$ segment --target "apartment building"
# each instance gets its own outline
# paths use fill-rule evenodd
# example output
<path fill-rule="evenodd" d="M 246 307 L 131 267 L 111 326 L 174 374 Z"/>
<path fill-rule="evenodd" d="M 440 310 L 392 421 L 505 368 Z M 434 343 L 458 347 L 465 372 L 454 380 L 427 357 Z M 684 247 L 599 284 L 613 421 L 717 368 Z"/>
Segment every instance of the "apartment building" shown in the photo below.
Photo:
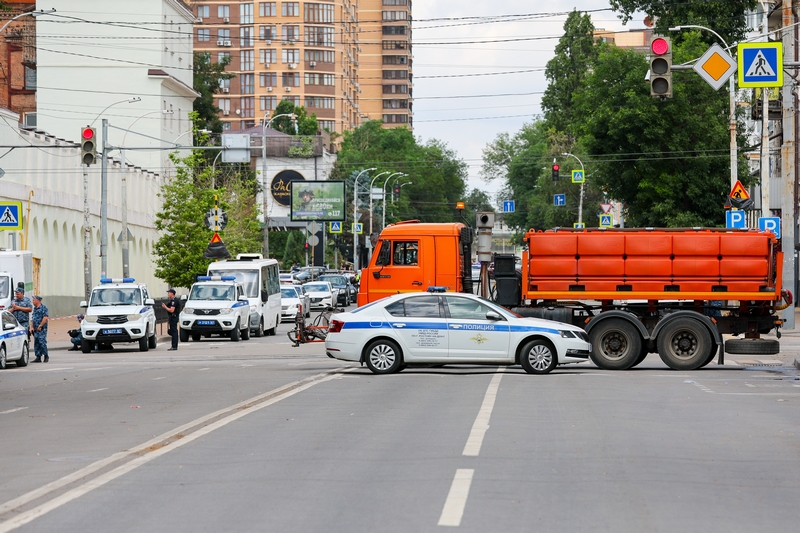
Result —
<path fill-rule="evenodd" d="M 21 123 L 28 127 L 36 127 L 36 34 L 35 17 L 22 15 L 31 12 L 35 9 L 35 2 L 31 0 L 6 0 L 4 3 L 8 9 L 0 11 L 0 26 L 4 27 L 0 44 L 0 61 L 3 67 L 0 73 L 0 108 L 7 109 L 19 114 Z"/>
<path fill-rule="evenodd" d="M 270 115 L 281 100 L 289 99 L 316 115 L 322 128 L 338 133 L 354 128 L 367 119 L 384 119 L 388 126 L 410 125 L 410 0 L 366 0 L 266 1 L 235 2 L 228 0 L 199 0 L 189 2 L 196 16 L 194 50 L 208 53 L 217 62 L 229 56 L 230 63 L 226 70 L 235 76 L 223 82 L 215 101 L 226 129 L 246 130 Z"/>

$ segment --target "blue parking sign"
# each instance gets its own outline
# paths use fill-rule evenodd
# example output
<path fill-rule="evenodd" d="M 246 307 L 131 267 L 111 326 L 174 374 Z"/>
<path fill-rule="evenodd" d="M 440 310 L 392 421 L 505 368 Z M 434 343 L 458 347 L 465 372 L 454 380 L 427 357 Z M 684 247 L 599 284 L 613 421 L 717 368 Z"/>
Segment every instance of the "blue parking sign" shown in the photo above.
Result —
<path fill-rule="evenodd" d="M 746 218 L 745 215 L 745 211 L 741 210 L 736 210 L 732 209 L 727 211 L 726 212 L 726 228 L 747 228 Z"/>
<path fill-rule="evenodd" d="M 781 239 L 781 219 L 778 217 L 762 217 L 758 219 L 759 229 L 766 232 L 767 231 L 771 232 L 775 234 L 776 238 Z"/>

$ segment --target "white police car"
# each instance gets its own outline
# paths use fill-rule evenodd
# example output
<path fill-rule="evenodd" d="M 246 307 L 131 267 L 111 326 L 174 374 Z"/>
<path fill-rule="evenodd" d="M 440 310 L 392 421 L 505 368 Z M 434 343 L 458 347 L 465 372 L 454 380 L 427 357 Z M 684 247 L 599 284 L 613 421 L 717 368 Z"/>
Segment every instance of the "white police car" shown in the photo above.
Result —
<path fill-rule="evenodd" d="M 136 283 L 134 278 L 102 278 L 99 286 L 93 287 L 89 302 L 82 301 L 79 306 L 86 308 L 85 317 L 81 324 L 82 341 L 81 348 L 83 353 L 88 353 L 98 344 L 109 345 L 115 343 L 138 341 L 140 351 L 155 349 L 157 345 L 156 320 L 154 309 L 154 300 L 150 297 L 145 284 Z"/>
<path fill-rule="evenodd" d="M 2 311 L 0 319 L 2 323 L 2 329 L 0 332 L 0 369 L 5 369 L 8 362 L 15 361 L 17 366 L 22 367 L 27 366 L 29 359 L 29 353 L 28 340 L 25 328 L 21 326 L 11 312 L 6 311 Z"/>
<path fill-rule="evenodd" d="M 551 372 L 558 364 L 583 362 L 589 359 L 591 348 L 587 335 L 581 328 L 568 324 L 541 319 L 523 317 L 476 295 L 450 292 L 438 294 L 432 287 L 428 293 L 404 293 L 385 298 L 346 313 L 338 313 L 332 318 L 325 343 L 327 356 L 341 360 L 365 363 L 374 374 L 389 374 L 414 364 L 464 364 L 521 365 L 527 373 L 544 374 Z"/>
<path fill-rule="evenodd" d="M 249 322 L 250 310 L 248 300 L 241 283 L 237 282 L 235 276 L 198 276 L 197 281 L 192 287 L 179 316 L 181 342 L 188 342 L 191 335 L 192 340 L 198 341 L 202 335 L 219 334 L 230 337 L 232 341 L 237 342 L 241 339 L 249 340 L 250 336 Z"/>

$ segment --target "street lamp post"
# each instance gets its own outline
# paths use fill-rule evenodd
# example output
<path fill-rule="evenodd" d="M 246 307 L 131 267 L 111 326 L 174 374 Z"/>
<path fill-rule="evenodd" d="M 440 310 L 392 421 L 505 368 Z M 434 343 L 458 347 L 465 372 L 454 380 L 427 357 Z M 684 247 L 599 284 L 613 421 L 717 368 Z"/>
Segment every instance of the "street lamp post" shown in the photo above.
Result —
<path fill-rule="evenodd" d="M 363 173 L 377 170 L 374 166 L 373 168 L 364 169 L 355 177 L 353 190 L 354 198 L 353 227 L 353 237 L 354 241 L 353 260 L 354 270 L 358 270 L 358 234 L 356 231 L 357 218 L 358 194 L 358 181 Z"/>
<path fill-rule="evenodd" d="M 729 119 L 730 141 L 730 177 L 731 187 L 733 187 L 738 179 L 737 156 L 737 143 L 736 134 L 737 130 L 736 113 L 735 83 L 734 80 L 735 76 L 729 77 Z M 704 30 L 713 34 L 722 42 L 728 52 L 730 48 L 727 43 L 718 33 L 711 29 L 700 25 L 681 25 L 668 28 L 671 31 L 679 31 L 685 28 L 695 28 Z M 763 111 L 764 115 L 767 116 L 767 104 L 765 103 Z M 768 93 L 764 91 L 765 96 Z"/>
<path fill-rule="evenodd" d="M 561 155 L 575 158 L 580 164 L 583 177 L 580 188 L 579 206 L 578 219 L 578 223 L 581 228 L 583 227 L 582 216 L 582 207 L 584 195 L 584 186 L 586 179 L 586 175 L 583 163 L 578 157 L 570 153 L 563 153 Z"/>
<path fill-rule="evenodd" d="M 0 29 L 1 34 L 11 22 L 24 16 L 31 16 L 35 18 L 39 16 L 56 12 L 56 8 L 52 8 L 46 11 L 43 10 L 27 12 L 18 14 L 7 21 Z"/>
<path fill-rule="evenodd" d="M 267 150 L 266 131 L 274 120 L 281 117 L 292 117 L 294 121 L 295 131 L 297 135 L 297 128 L 296 115 L 293 113 L 289 114 L 284 114 L 276 115 L 268 120 L 266 113 L 262 122 L 262 187 L 264 219 L 264 230 L 263 253 L 265 258 L 269 258 L 269 226 L 268 203 L 268 193 L 269 189 L 267 185 Z"/>
<path fill-rule="evenodd" d="M 385 171 L 376 175 L 372 180 L 369 187 L 369 221 L 370 221 L 368 237 L 366 244 L 368 249 L 368 257 L 371 257 L 372 245 L 371 238 L 373 231 L 373 187 L 376 180 L 381 176 L 385 174 L 389 174 L 391 171 Z"/>
<path fill-rule="evenodd" d="M 383 208 L 382 211 L 382 224 L 381 229 L 385 228 L 386 224 L 385 219 L 386 221 L 386 185 L 391 181 L 394 176 L 398 176 L 397 180 L 402 176 L 407 176 L 407 174 L 401 172 L 397 172 L 392 174 L 388 177 L 384 183 L 382 195 Z"/>

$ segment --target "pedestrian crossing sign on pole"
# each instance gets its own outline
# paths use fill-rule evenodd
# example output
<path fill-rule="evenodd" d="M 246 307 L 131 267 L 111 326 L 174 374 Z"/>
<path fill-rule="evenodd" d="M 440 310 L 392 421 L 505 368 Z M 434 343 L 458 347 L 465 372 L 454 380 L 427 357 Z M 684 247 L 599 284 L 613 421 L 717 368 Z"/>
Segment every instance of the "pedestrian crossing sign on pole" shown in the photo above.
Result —
<path fill-rule="evenodd" d="M 781 42 L 750 42 L 738 44 L 738 79 L 740 88 L 763 87 L 783 87 L 783 48 Z"/>
<path fill-rule="evenodd" d="M 22 202 L 2 202 L 0 205 L 0 230 L 23 230 L 22 207 Z"/>
<path fill-rule="evenodd" d="M 602 214 L 600 215 L 599 216 L 599 227 L 604 228 L 609 228 L 613 226 L 613 219 L 612 215 L 608 214 Z"/>
<path fill-rule="evenodd" d="M 357 223 L 353 225 L 352 232 L 355 234 L 362 234 L 363 232 L 363 223 Z"/>
<path fill-rule="evenodd" d="M 330 233 L 334 234 L 338 234 L 342 233 L 342 224 L 339 220 L 334 222 L 330 222 Z"/>
<path fill-rule="evenodd" d="M 584 172 L 581 170 L 572 170 L 572 183 L 584 183 Z"/>

